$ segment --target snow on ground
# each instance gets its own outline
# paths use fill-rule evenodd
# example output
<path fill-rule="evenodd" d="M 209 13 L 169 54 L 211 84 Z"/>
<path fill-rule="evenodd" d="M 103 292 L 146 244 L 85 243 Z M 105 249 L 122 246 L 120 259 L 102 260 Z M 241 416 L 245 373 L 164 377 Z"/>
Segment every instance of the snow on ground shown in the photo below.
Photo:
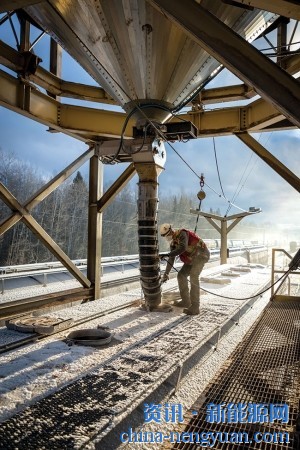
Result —
<path fill-rule="evenodd" d="M 178 405 L 182 405 L 186 421 L 190 415 L 188 410 L 192 408 L 197 410 L 197 405 L 195 408 L 195 402 L 222 366 L 228 359 L 233 351 L 262 312 L 269 301 L 268 293 L 261 297 L 247 313 L 242 318 L 239 323 L 239 326 L 231 328 L 230 332 L 223 338 L 218 346 L 216 351 L 212 350 L 209 354 L 194 367 L 180 384 L 178 389 L 173 396 L 160 400 L 159 404 L 163 405 L 167 403 Z M 133 433 L 145 433 L 149 432 L 158 433 L 163 433 L 164 436 L 170 436 L 170 433 L 177 431 L 182 432 L 182 428 L 178 427 L 178 423 L 167 423 L 162 419 L 160 423 L 144 423 L 142 427 L 138 428 L 133 428 Z M 143 450 L 162 450 L 162 444 L 156 443 L 147 443 L 139 444 L 135 442 L 122 444 L 120 439 L 119 444 L 116 444 L 115 449 L 122 450 L 135 450 L 140 447 Z M 129 429 L 125 428 L 121 433 L 129 433 Z M 165 444 L 169 443 L 166 439 Z"/>
<path fill-rule="evenodd" d="M 111 344 L 98 348 L 75 345 L 70 346 L 65 338 L 69 331 L 59 333 L 42 340 L 4 354 L 0 356 L 0 421 L 5 420 L 24 408 L 67 384 L 100 367 L 105 363 L 133 344 L 162 329 L 171 328 L 173 324 L 177 323 L 180 317 L 186 317 L 180 308 L 176 308 L 170 313 L 148 313 L 135 306 L 93 319 L 87 324 L 82 324 L 75 329 L 90 328 L 95 328 L 100 325 L 108 327 L 114 336 Z M 197 322 L 203 335 L 208 334 L 243 304 L 244 300 L 225 299 L 206 293 L 201 296 L 201 315 L 190 319 Z M 259 267 L 232 280 L 231 284 L 222 286 L 202 283 L 202 287 L 220 295 L 242 298 L 251 295 L 270 279 L 270 271 Z M 62 310 L 51 314 L 57 317 L 79 319 L 95 314 L 99 314 L 109 308 L 127 304 L 140 298 L 140 288 L 97 301 Z M 0 340 L 5 339 L 5 335 L 9 334 L 10 340 L 25 333 L 8 331 L 4 327 L 0 332 Z M 202 389 L 205 383 L 210 377 L 210 368 L 201 375 L 201 381 L 195 381 L 196 385 Z M 235 340 L 236 344 L 251 322 L 247 318 L 247 324 L 235 328 L 237 335 Z M 259 302 L 251 311 L 252 316 L 256 317 L 266 300 Z M 175 278 L 164 285 L 164 290 L 178 287 Z M 205 270 L 202 275 L 216 273 L 220 268 L 213 268 Z M 183 391 L 182 399 L 189 399 L 190 379 L 187 388 L 187 392 Z M 222 353 L 227 354 L 233 343 L 230 339 Z M 218 359 L 222 350 L 218 350 L 213 356 Z M 217 367 L 217 362 L 212 362 L 211 368 Z M 188 339 L 193 337 L 181 335 L 183 339 Z M 200 372 L 196 370 L 196 376 L 200 377 Z"/>

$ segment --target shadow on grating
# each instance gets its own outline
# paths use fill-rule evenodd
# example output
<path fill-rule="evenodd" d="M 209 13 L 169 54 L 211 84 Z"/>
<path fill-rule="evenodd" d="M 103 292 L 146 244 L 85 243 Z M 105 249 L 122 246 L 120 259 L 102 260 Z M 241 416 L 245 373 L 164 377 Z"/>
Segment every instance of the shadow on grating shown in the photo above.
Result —
<path fill-rule="evenodd" d="M 295 450 L 300 448 L 299 436 L 300 432 L 299 400 L 300 394 L 300 367 L 299 363 L 300 343 L 300 303 L 276 303 L 272 302 L 268 306 L 259 320 L 254 325 L 215 378 L 196 402 L 191 410 L 189 423 L 182 426 L 180 433 L 185 433 L 186 438 L 182 439 L 173 445 L 172 449 L 191 450 L 208 447 L 226 450 L 241 449 L 254 450 Z M 251 423 L 247 423 L 247 415 L 234 423 L 226 416 L 212 418 L 207 416 L 209 404 L 222 405 L 235 404 L 244 404 L 246 408 L 253 404 L 265 406 L 267 412 L 270 404 L 280 406 L 287 404 L 289 408 L 288 423 L 283 423 L 280 417 L 271 422 L 259 420 L 255 422 L 252 415 Z M 214 443 L 204 433 L 211 433 L 216 439 Z M 262 440 L 267 442 L 255 442 L 255 439 Z M 236 443 L 237 438 L 244 442 Z M 221 423 L 210 423 L 217 421 Z"/>

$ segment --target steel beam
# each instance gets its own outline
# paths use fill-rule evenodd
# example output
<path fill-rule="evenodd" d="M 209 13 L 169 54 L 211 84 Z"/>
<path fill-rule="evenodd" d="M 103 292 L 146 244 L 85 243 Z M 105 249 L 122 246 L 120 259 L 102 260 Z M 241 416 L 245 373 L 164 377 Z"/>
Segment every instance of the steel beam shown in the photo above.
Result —
<path fill-rule="evenodd" d="M 235 101 L 249 99 L 257 95 L 253 87 L 242 84 L 237 85 L 227 86 L 217 88 L 203 89 L 198 96 L 194 99 L 193 103 L 206 104 L 211 104 L 231 101 Z M 285 65 L 284 69 L 290 74 L 293 75 L 300 71 L 300 59 L 299 55 L 293 55 L 293 54 L 285 58 Z"/>
<path fill-rule="evenodd" d="M 199 96 L 194 99 L 193 103 L 199 101 L 200 104 L 212 104 L 220 102 L 226 102 L 242 100 L 249 99 L 257 95 L 253 88 L 245 85 L 244 83 L 239 85 L 227 86 L 216 88 L 208 89 L 204 89 L 200 92 Z"/>
<path fill-rule="evenodd" d="M 20 51 L 23 52 L 28 52 L 30 47 L 30 24 L 27 20 L 22 17 L 20 21 L 21 28 L 20 29 Z"/>
<path fill-rule="evenodd" d="M 0 40 L 0 64 L 2 64 L 12 70 L 17 72 L 22 70 L 25 66 L 25 58 L 23 54 L 17 51 L 7 44 Z"/>
<path fill-rule="evenodd" d="M 56 76 L 56 77 L 61 78 L 62 66 L 62 47 L 55 41 L 51 37 L 50 44 L 50 73 L 51 73 Z M 59 96 L 58 96 L 50 92 L 50 93 L 47 94 L 60 101 Z"/>
<path fill-rule="evenodd" d="M 111 203 L 116 196 L 132 178 L 136 173 L 135 165 L 132 162 L 119 177 L 112 185 L 102 196 L 98 202 L 97 201 L 98 212 L 103 212 Z"/>
<path fill-rule="evenodd" d="M 93 142 L 101 136 L 119 139 L 126 115 L 125 114 L 82 107 L 62 104 L 33 88 L 29 91 L 29 104 L 26 111 L 18 100 L 18 92 L 20 88 L 20 81 L 8 74 L 0 70 L 0 105 L 23 115 L 80 140 Z M 274 106 L 264 100 L 260 99 L 247 106 L 222 109 L 211 111 L 194 111 L 181 115 L 181 118 L 192 121 L 199 130 L 199 137 L 226 135 L 241 131 L 254 130 L 259 130 L 282 121 L 284 117 Z M 134 120 L 130 119 L 124 135 L 132 138 L 132 128 L 135 124 Z M 299 59 L 293 59 L 293 70 L 299 70 Z"/>
<path fill-rule="evenodd" d="M 250 148 L 273 169 L 293 187 L 300 193 L 300 179 L 291 171 L 284 165 L 266 149 L 256 140 L 252 136 L 245 132 L 246 133 L 237 133 L 236 136 Z"/>
<path fill-rule="evenodd" d="M 6 204 L 10 208 L 14 211 L 18 211 L 22 216 L 22 220 L 26 225 L 36 236 L 48 249 L 69 271 L 84 287 L 90 287 L 90 282 L 73 263 L 70 259 L 61 249 L 55 242 L 45 231 L 37 222 L 31 215 L 29 211 L 21 205 L 9 190 L 0 182 L 0 197 Z"/>
<path fill-rule="evenodd" d="M 232 72 L 247 84 L 253 86 L 259 95 L 272 103 L 279 111 L 298 127 L 300 126 L 300 87 L 298 82 L 238 35 L 217 18 L 193 0 L 153 0 L 147 0 L 153 5 L 159 9 L 181 28 L 196 42 Z"/>
<path fill-rule="evenodd" d="M 246 115 L 242 120 L 241 131 L 253 130 L 261 130 L 261 129 L 275 124 L 284 119 L 285 119 L 285 116 L 279 113 L 277 109 L 272 104 L 267 102 L 262 99 L 260 99 L 248 105 Z"/>
<path fill-rule="evenodd" d="M 43 88 L 50 93 L 57 96 L 97 102 L 111 104 L 116 104 L 116 101 L 102 88 L 95 86 L 91 86 L 64 80 L 40 66 L 38 66 L 34 74 L 29 74 L 25 82 L 31 81 L 35 84 Z M 24 71 L 25 65 L 25 56 L 2 41 L 0 41 L 0 63 L 12 70 L 16 72 Z"/>
<path fill-rule="evenodd" d="M 243 217 L 239 217 L 237 218 L 229 225 L 227 229 L 227 233 L 228 233 L 241 221 Z"/>
<path fill-rule="evenodd" d="M 18 96 L 20 88 L 20 81 L 5 72 L 0 71 L 0 105 L 3 106 L 55 129 L 85 142 L 90 139 L 91 142 L 100 136 L 112 138 L 119 138 L 123 127 L 126 114 L 111 111 L 107 111 L 62 104 L 35 89 L 31 88 L 30 93 L 28 109 L 24 110 L 24 105 L 19 101 Z M 129 119 L 125 132 L 124 137 L 132 137 L 132 128 L 135 124 L 134 119 Z"/>
<path fill-rule="evenodd" d="M 285 64 L 286 60 L 285 55 L 287 51 L 287 20 L 285 19 L 281 19 L 278 25 L 277 32 L 277 63 L 281 68 L 285 69 Z"/>
<path fill-rule="evenodd" d="M 247 127 L 243 128 L 243 123 L 241 120 L 242 116 L 246 121 L 247 117 L 247 112 L 245 108 L 242 115 L 240 107 L 221 109 L 214 111 L 193 111 L 180 115 L 181 119 L 190 121 L 198 128 L 198 137 L 202 137 L 230 135 Z M 176 121 L 175 117 L 172 121 Z"/>
<path fill-rule="evenodd" d="M 48 71 L 42 67 L 37 67 L 36 73 L 28 75 L 27 80 L 31 80 L 34 83 L 43 88 L 52 94 L 62 97 L 75 98 L 82 100 L 92 101 L 101 103 L 116 104 L 115 100 L 101 88 L 63 80 Z M 211 104 L 215 103 L 240 100 L 252 98 L 256 93 L 253 88 L 244 84 L 228 86 L 217 88 L 207 89 L 203 89 L 193 103 Z M 25 69 L 25 60 L 24 55 L 1 41 L 0 42 L 0 63 L 14 71 L 19 72 Z M 292 55 L 285 59 L 285 68 L 288 73 L 294 74 L 300 71 L 300 59 L 299 55 Z"/>
<path fill-rule="evenodd" d="M 273 124 L 276 130 L 281 129 L 276 125 L 285 118 L 274 106 L 264 100 L 260 99 L 244 107 L 235 107 L 220 109 L 209 111 L 191 111 L 179 116 L 181 118 L 190 121 L 198 128 L 198 137 L 202 137 L 228 135 L 241 131 L 264 131 L 264 128 L 269 127 L 268 131 L 270 131 Z M 289 122 L 289 128 L 295 128 L 295 126 Z M 286 122 L 284 128 L 286 130 Z"/>
<path fill-rule="evenodd" d="M 91 86 L 79 83 L 72 82 L 61 79 L 52 74 L 41 67 L 38 67 L 36 71 L 33 75 L 29 75 L 27 78 L 37 85 L 44 88 L 49 92 L 55 95 L 62 97 L 96 102 L 98 103 L 111 104 L 115 105 L 116 101 L 106 93 L 105 89 L 95 86 Z"/>
<path fill-rule="evenodd" d="M 282 16 L 292 18 L 300 21 L 300 5 L 298 1 L 292 0 L 234 0 L 234 2 L 242 5 L 251 6 L 260 9 L 272 12 Z"/>
<path fill-rule="evenodd" d="M 40 189 L 31 197 L 25 202 L 24 207 L 26 210 L 30 211 L 49 195 L 70 176 L 88 160 L 94 153 L 94 149 L 90 148 L 56 176 Z M 0 223 L 0 236 L 3 234 L 14 225 L 20 221 L 23 216 L 16 212 L 10 216 L 6 219 Z"/>
<path fill-rule="evenodd" d="M 20 86 L 20 81 L 8 74 L 0 70 L 0 105 L 46 125 L 82 141 L 93 143 L 99 136 L 115 138 L 120 137 L 126 114 L 62 104 L 35 89 L 30 89 L 30 98 L 28 110 L 23 110 L 18 101 L 18 90 Z M 274 106 L 261 99 L 256 101 L 245 107 L 237 107 L 221 109 L 214 111 L 194 111 L 181 115 L 183 119 L 192 121 L 199 130 L 199 137 L 229 135 L 239 131 L 254 130 L 259 131 L 266 127 L 280 122 L 284 117 Z M 134 120 L 130 119 L 125 132 L 125 136 L 132 137 L 132 128 L 135 124 Z"/>
<path fill-rule="evenodd" d="M 100 162 L 98 156 L 94 155 L 90 160 L 89 187 L 89 199 L 88 222 L 88 243 L 87 266 L 87 276 L 94 290 L 94 299 L 100 298 L 101 265 L 101 252 L 102 230 L 102 213 L 99 213 L 97 207 L 97 203 L 103 192 L 103 166 Z"/>
<path fill-rule="evenodd" d="M 62 97 L 71 98 L 109 104 L 116 104 L 116 101 L 106 93 L 104 89 L 96 86 L 91 86 L 63 80 L 48 71 L 42 67 L 37 67 L 36 73 L 28 75 L 27 82 L 29 80 L 51 93 Z M 19 72 L 24 69 L 25 59 L 23 55 L 4 43 L 0 41 L 0 63 L 14 71 Z"/>
<path fill-rule="evenodd" d="M 250 211 L 246 211 L 238 213 L 234 215 L 228 216 L 222 216 L 214 214 L 208 213 L 198 210 L 190 209 L 190 213 L 203 217 L 220 233 L 221 240 L 220 257 L 220 264 L 227 264 L 227 253 L 228 248 L 227 243 L 227 236 L 232 229 L 245 217 L 251 215 L 261 212 L 260 208 L 254 212 Z M 219 227 L 215 221 L 221 222 Z M 228 225 L 228 221 L 232 221 L 230 225 Z"/>
<path fill-rule="evenodd" d="M 0 5 L 0 13 L 4 13 L 3 12 L 15 10 L 20 8 L 24 8 L 31 5 L 38 3 L 44 2 L 46 0 L 1 0 Z"/>

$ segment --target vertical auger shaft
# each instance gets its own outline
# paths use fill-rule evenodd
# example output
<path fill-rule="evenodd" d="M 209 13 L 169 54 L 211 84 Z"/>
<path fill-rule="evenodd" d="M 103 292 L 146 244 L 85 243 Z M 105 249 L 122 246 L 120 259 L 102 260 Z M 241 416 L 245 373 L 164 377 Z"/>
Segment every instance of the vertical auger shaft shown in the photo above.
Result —
<path fill-rule="evenodd" d="M 138 210 L 138 227 L 139 249 L 141 283 L 145 298 L 146 304 L 151 308 L 161 304 L 161 295 L 158 246 L 157 216 L 158 190 L 158 184 L 156 180 L 150 181 L 144 181 L 140 180 L 138 185 L 139 187 Z"/>

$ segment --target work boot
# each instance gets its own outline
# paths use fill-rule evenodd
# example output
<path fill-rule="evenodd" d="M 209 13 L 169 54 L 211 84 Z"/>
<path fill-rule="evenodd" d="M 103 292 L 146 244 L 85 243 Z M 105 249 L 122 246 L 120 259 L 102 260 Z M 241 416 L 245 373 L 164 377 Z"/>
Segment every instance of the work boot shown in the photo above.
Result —
<path fill-rule="evenodd" d="M 162 312 L 167 313 L 173 311 L 173 310 L 172 306 L 167 304 L 151 305 L 144 303 L 140 306 L 140 308 L 141 310 L 149 312 Z"/>
<path fill-rule="evenodd" d="M 192 305 L 188 302 L 184 300 L 179 300 L 181 301 L 175 301 L 173 304 L 175 307 L 188 308 Z"/>
<path fill-rule="evenodd" d="M 171 305 L 165 304 L 160 304 L 156 306 L 150 306 L 150 312 L 162 312 L 167 313 L 173 311 L 173 309 Z"/>
<path fill-rule="evenodd" d="M 200 312 L 199 305 L 192 304 L 189 308 L 185 308 L 182 312 L 188 315 L 198 315 Z"/>

